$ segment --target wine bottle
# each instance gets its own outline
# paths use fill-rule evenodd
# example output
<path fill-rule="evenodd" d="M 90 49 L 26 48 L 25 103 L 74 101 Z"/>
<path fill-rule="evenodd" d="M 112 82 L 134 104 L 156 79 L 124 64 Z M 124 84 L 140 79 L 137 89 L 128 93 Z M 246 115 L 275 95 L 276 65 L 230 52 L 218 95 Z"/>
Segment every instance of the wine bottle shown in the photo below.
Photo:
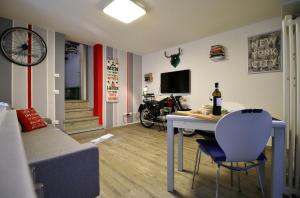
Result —
<path fill-rule="evenodd" d="M 219 84 L 217 81 L 215 84 L 215 89 L 213 93 L 212 92 L 213 100 L 213 115 L 221 115 L 221 103 L 222 105 L 221 92 L 219 90 Z"/>

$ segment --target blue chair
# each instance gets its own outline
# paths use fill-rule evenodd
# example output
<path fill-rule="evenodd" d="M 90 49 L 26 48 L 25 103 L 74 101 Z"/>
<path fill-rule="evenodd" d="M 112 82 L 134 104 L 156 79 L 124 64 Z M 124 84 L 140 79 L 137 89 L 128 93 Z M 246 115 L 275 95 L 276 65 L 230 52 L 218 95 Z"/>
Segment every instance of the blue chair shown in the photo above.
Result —
<path fill-rule="evenodd" d="M 271 134 L 272 126 L 272 118 L 268 112 L 260 109 L 245 109 L 230 113 L 219 120 L 216 126 L 215 133 L 216 140 L 197 139 L 198 147 L 196 155 L 193 177 L 192 188 L 194 184 L 195 176 L 199 171 L 200 161 L 202 152 L 210 156 L 217 165 L 216 188 L 216 197 L 218 197 L 218 193 L 220 172 L 220 168 L 223 167 L 239 173 L 241 171 L 245 171 L 254 168 L 257 170 L 259 183 L 262 194 L 264 196 L 263 186 L 259 170 L 259 166 L 264 165 L 266 158 L 263 151 Z M 237 165 L 240 161 L 246 164 L 243 168 Z M 233 166 L 234 162 L 236 162 L 236 166 Z M 239 189 L 240 191 L 240 184 Z"/>

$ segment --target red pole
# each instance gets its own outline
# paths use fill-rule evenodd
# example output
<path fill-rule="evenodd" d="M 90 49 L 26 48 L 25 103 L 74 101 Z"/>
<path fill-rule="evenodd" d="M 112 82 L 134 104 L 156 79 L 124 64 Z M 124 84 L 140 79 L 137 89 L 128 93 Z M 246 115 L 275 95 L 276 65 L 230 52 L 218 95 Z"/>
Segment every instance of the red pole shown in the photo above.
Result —
<path fill-rule="evenodd" d="M 28 78 L 28 108 L 31 108 L 32 106 L 32 98 L 31 81 L 32 80 L 31 77 L 31 66 L 28 66 L 28 70 L 27 74 Z M 32 36 L 31 32 L 28 32 L 28 48 L 27 63 L 30 64 L 31 64 L 31 59 L 32 43 Z M 32 25 L 30 24 L 28 24 L 28 29 L 32 30 Z"/>
<path fill-rule="evenodd" d="M 94 46 L 94 52 L 93 50 L 94 58 L 94 114 L 95 116 L 99 116 L 99 124 L 102 125 L 103 123 L 103 47 L 101 44 L 97 44 L 95 45 Z"/>

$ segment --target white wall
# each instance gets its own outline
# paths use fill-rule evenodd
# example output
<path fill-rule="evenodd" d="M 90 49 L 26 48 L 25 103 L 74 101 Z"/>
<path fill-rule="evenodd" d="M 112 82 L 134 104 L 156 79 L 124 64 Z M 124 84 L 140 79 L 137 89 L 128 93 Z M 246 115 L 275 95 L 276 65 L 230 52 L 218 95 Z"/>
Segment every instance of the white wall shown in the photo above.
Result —
<path fill-rule="evenodd" d="M 38 27 L 33 25 L 33 30 L 37 32 L 43 38 L 46 43 L 47 47 L 47 55 L 44 61 L 36 66 L 32 67 L 32 105 L 42 117 L 46 117 L 55 120 L 55 96 L 53 92 L 55 88 L 55 79 L 54 75 L 55 71 L 55 31 L 47 29 Z M 28 102 L 28 98 L 27 67 L 17 66 L 19 65 L 12 64 L 12 107 L 16 109 L 27 108 Z M 27 27 L 27 23 L 16 21 L 14 19 L 13 24 L 14 27 Z"/>
<path fill-rule="evenodd" d="M 104 67 L 103 76 L 104 79 L 103 84 L 104 88 L 103 113 L 104 116 L 103 125 L 106 128 L 111 128 L 121 126 L 135 122 L 139 122 L 139 118 L 137 114 L 138 108 L 142 101 L 141 99 L 142 91 L 142 77 L 142 56 L 138 55 L 108 46 L 103 46 Z M 110 103 L 106 102 L 106 81 L 107 69 L 106 64 L 108 57 L 118 60 L 119 68 L 119 92 L 118 90 L 119 101 L 116 103 Z M 129 82 L 128 76 L 133 76 L 132 88 Z M 129 54 L 132 54 L 133 59 L 131 64 L 129 60 Z M 128 117 L 124 116 L 128 113 L 133 113 L 134 115 Z M 91 83 L 89 78 L 88 80 L 90 84 Z"/>
<path fill-rule="evenodd" d="M 52 52 L 48 52 L 46 59 L 41 63 L 40 64 L 33 67 L 32 68 L 32 106 L 44 117 L 50 117 L 47 110 L 51 111 L 51 106 L 48 106 L 50 100 L 52 99 L 48 97 L 48 87 L 51 87 L 50 82 L 46 80 L 48 77 L 50 73 L 53 79 L 53 74 L 48 72 L 51 70 L 51 66 L 48 64 L 48 60 L 53 59 L 55 59 L 54 58 L 53 54 L 51 57 L 51 53 Z M 50 37 L 51 32 L 45 29 L 34 26 L 33 25 L 33 30 L 43 37 L 45 41 L 49 50 L 50 51 L 51 49 L 49 45 L 48 38 L 49 35 Z M 52 32 L 53 35 L 55 33 L 53 32 Z"/>
<path fill-rule="evenodd" d="M 263 108 L 271 112 L 274 117 L 282 118 L 282 105 L 283 101 L 282 82 L 282 72 L 273 73 L 255 74 L 249 75 L 247 70 L 248 60 L 248 45 L 247 41 L 248 37 L 259 34 L 281 29 L 281 20 L 279 17 L 266 20 L 261 22 L 218 34 L 195 41 L 166 49 L 169 54 L 177 53 L 178 47 L 182 47 L 183 51 L 180 63 L 175 70 L 171 65 L 168 59 L 164 57 L 164 50 L 142 56 L 142 74 L 152 72 L 154 79 L 153 83 L 148 83 L 149 91 L 159 95 L 160 81 L 160 73 L 164 72 L 187 69 L 191 69 L 191 94 L 187 96 L 192 109 L 198 109 L 204 104 L 210 104 L 209 98 L 213 88 L 214 82 L 219 82 L 222 95 L 224 101 L 233 101 L 238 102 L 248 107 L 252 107 Z M 214 62 L 209 59 L 209 55 L 210 45 L 220 44 L 226 47 L 227 60 L 219 62 Z M 145 82 L 143 82 L 143 87 L 145 86 Z"/>
<path fill-rule="evenodd" d="M 87 80 L 88 88 L 87 93 L 87 97 L 89 104 L 90 107 L 93 107 L 94 105 L 94 71 L 93 54 L 93 48 L 92 46 L 88 46 L 87 59 L 87 69 L 88 75 Z"/>
<path fill-rule="evenodd" d="M 27 73 L 27 67 L 18 66 L 18 65 L 12 63 L 12 107 L 16 109 L 21 108 L 27 107 L 28 102 L 27 91 L 28 93 Z M 17 21 L 13 21 L 13 27 L 27 27 L 27 25 L 28 24 Z"/>
<path fill-rule="evenodd" d="M 55 82 L 56 78 L 53 76 L 55 73 L 55 32 L 52 30 L 47 30 L 47 58 L 46 56 L 47 71 L 48 75 L 47 76 L 47 92 L 48 90 L 47 97 L 47 112 L 46 117 L 50 118 L 53 120 L 55 120 L 55 104 L 56 106 L 55 95 L 53 94 L 53 90 L 55 90 Z M 62 78 L 61 74 L 59 78 Z"/>
<path fill-rule="evenodd" d="M 143 79 L 141 75 L 138 75 L 142 73 L 142 67 L 140 67 L 140 65 L 142 61 L 142 57 L 134 54 L 133 59 L 133 83 L 133 102 L 133 112 L 138 112 L 139 104 L 141 104 L 142 100 L 142 84 L 139 82 L 143 82 Z"/>

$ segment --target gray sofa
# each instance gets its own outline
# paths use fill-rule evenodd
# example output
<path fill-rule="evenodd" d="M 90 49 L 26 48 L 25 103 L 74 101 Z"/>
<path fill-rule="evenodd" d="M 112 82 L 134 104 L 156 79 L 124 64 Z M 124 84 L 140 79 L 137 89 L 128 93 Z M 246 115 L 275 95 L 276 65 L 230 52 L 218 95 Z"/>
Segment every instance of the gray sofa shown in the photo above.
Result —
<path fill-rule="evenodd" d="M 99 148 L 89 143 L 80 144 L 63 132 L 52 125 L 48 125 L 47 127 L 26 133 L 22 133 L 22 138 L 26 156 L 29 166 L 34 169 L 35 177 L 34 179 L 36 183 L 42 183 L 44 186 L 44 198 L 90 198 L 98 196 L 100 193 L 99 176 Z"/>
<path fill-rule="evenodd" d="M 15 111 L 8 111 L 0 109 L 0 197 L 3 198 L 34 198 L 35 196 L 34 189 L 29 170 L 26 158 L 19 127 L 17 117 Z"/>

